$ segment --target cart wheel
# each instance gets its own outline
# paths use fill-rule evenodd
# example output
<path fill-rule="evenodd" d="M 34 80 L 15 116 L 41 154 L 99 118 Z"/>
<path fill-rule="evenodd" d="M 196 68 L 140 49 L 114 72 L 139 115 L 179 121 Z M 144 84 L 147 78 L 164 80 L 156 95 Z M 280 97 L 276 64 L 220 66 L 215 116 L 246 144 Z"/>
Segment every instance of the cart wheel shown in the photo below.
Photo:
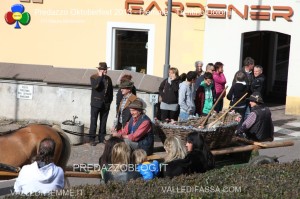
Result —
<path fill-rule="evenodd" d="M 268 164 L 272 163 L 279 162 L 278 159 L 279 158 L 275 156 L 273 157 L 266 156 L 262 155 L 264 156 L 257 156 L 253 158 L 253 159 L 249 161 L 249 165 L 257 165 Z"/>

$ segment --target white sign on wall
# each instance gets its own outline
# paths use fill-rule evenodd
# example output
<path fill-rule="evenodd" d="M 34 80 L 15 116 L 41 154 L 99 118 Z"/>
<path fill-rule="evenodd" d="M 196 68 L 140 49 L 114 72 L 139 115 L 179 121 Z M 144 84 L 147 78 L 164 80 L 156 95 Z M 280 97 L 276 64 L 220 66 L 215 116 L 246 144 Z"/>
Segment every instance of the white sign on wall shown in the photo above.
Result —
<path fill-rule="evenodd" d="M 33 97 L 33 86 L 31 85 L 18 85 L 17 90 L 17 98 L 20 99 L 25 99 L 29 100 L 30 98 L 30 101 Z"/>
<path fill-rule="evenodd" d="M 154 104 L 157 103 L 158 103 L 158 94 L 150 94 L 150 100 L 149 98 L 150 103 Z"/>

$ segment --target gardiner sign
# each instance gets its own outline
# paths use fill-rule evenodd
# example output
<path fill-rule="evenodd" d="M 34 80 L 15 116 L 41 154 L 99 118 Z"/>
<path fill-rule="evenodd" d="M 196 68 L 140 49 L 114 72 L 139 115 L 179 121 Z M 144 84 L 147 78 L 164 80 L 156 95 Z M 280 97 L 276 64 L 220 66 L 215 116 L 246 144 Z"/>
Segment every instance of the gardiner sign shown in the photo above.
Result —
<path fill-rule="evenodd" d="M 226 19 L 231 19 L 233 14 L 234 13 L 242 19 L 246 20 L 250 18 L 252 20 L 263 20 L 267 21 L 271 20 L 276 21 L 279 17 L 289 22 L 293 21 L 291 20 L 294 13 L 293 9 L 289 6 L 282 6 L 260 5 L 244 5 L 242 9 L 238 9 L 236 5 L 230 4 L 209 4 L 205 7 L 203 4 L 199 3 L 188 2 L 184 3 L 180 2 L 172 2 L 172 12 L 176 14 L 181 17 L 185 16 L 188 17 L 201 17 L 205 15 L 210 18 Z M 125 0 L 125 9 L 127 14 L 144 15 L 149 15 L 154 13 L 158 13 L 162 16 L 167 15 L 167 7 L 168 1 L 165 1 L 164 9 L 162 9 L 162 5 L 158 5 L 157 1 L 151 1 L 148 5 L 144 6 L 145 2 L 142 0 Z"/>

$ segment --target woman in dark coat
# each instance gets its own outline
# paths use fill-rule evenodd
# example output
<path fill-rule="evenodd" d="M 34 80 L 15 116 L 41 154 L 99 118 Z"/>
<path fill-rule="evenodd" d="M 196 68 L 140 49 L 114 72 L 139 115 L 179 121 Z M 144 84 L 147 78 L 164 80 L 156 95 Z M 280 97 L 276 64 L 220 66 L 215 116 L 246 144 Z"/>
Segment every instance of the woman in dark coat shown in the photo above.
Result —
<path fill-rule="evenodd" d="M 165 165 L 163 166 L 161 171 L 162 177 L 171 177 L 178 176 L 182 174 L 203 173 L 215 167 L 215 163 L 214 158 L 208 147 L 204 141 L 203 137 L 197 132 L 192 132 L 187 136 L 186 150 L 181 142 L 181 139 L 175 136 L 168 137 L 164 143 L 164 147 L 167 153 L 165 160 Z M 187 148 L 187 156 L 185 153 Z"/>
<path fill-rule="evenodd" d="M 181 81 L 179 77 L 179 73 L 177 68 L 171 67 L 169 70 L 169 77 L 162 82 L 159 88 L 159 92 L 161 99 L 160 105 L 161 115 L 161 121 L 168 121 L 170 120 L 177 121 L 179 112 L 178 97 L 179 85 Z"/>
<path fill-rule="evenodd" d="M 214 158 L 209 148 L 206 144 L 204 140 L 204 139 L 200 133 L 194 131 L 190 133 L 187 137 L 187 141 L 186 145 L 188 153 L 185 159 L 189 161 L 188 173 L 190 174 L 195 173 L 203 173 L 215 167 L 215 163 Z"/>

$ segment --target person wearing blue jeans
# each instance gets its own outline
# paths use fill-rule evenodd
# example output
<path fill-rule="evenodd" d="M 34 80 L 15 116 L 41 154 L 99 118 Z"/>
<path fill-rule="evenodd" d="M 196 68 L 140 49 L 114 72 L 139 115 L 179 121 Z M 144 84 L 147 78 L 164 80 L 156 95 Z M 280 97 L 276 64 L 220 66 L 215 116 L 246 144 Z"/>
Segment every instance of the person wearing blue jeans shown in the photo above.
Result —
<path fill-rule="evenodd" d="M 193 98 L 194 96 L 194 92 L 195 92 L 192 88 L 192 84 L 194 84 L 197 76 L 197 74 L 195 71 L 191 71 L 187 73 L 187 80 L 179 84 L 179 98 L 178 102 L 180 107 L 179 121 L 183 121 L 188 119 L 190 115 L 194 115 L 195 111 L 195 106 Z"/>

